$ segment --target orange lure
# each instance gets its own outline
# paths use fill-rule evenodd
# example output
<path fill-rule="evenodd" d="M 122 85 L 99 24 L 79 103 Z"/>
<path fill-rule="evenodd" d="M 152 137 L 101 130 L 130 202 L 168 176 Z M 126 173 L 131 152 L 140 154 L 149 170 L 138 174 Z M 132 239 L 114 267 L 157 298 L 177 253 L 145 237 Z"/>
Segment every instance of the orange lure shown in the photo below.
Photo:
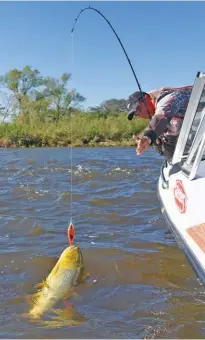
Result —
<path fill-rule="evenodd" d="M 71 222 L 68 228 L 68 237 L 69 245 L 71 246 L 73 243 L 74 238 L 75 234 L 75 229 L 73 224 Z"/>

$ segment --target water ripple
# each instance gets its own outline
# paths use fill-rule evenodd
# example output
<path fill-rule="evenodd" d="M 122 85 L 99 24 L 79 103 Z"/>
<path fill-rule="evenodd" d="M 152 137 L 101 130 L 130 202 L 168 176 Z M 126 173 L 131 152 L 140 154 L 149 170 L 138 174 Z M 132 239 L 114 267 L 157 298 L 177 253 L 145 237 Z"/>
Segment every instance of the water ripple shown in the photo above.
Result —
<path fill-rule="evenodd" d="M 71 169 L 70 148 L 33 149 L 0 149 L 1 165 L 0 173 L 1 186 L 0 191 L 0 245 L 1 249 L 0 264 L 0 336 L 6 338 L 16 337 L 29 338 L 67 338 L 69 331 L 69 338 L 142 338 L 146 339 L 163 338 L 205 338 L 204 327 L 204 289 L 182 252 L 178 247 L 162 216 L 156 194 L 156 188 L 160 167 L 163 159 L 151 150 L 140 157 L 136 157 L 135 148 L 73 148 L 73 165 Z M 67 245 L 66 229 L 72 215 L 76 230 L 76 241 L 82 249 L 87 270 L 96 278 L 96 284 L 91 286 L 83 285 L 77 288 L 82 300 L 72 302 L 76 308 L 72 315 L 74 327 L 60 320 L 34 325 L 20 317 L 28 308 L 26 296 L 32 292 L 35 284 L 43 280 L 53 267 L 62 251 Z M 71 172 L 73 181 L 71 196 Z"/>

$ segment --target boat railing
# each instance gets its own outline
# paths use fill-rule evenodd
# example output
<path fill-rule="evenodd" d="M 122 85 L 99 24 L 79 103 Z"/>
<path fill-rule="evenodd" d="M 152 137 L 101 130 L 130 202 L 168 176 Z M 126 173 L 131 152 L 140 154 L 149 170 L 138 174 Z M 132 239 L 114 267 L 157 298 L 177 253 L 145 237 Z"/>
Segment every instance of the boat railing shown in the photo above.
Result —
<path fill-rule="evenodd" d="M 172 161 L 172 164 L 179 163 L 182 161 L 185 155 L 189 155 L 189 153 L 198 130 L 202 117 L 202 112 L 205 106 L 205 73 L 198 72 L 192 91 L 189 102 L 184 119 L 181 130 L 176 147 Z"/>

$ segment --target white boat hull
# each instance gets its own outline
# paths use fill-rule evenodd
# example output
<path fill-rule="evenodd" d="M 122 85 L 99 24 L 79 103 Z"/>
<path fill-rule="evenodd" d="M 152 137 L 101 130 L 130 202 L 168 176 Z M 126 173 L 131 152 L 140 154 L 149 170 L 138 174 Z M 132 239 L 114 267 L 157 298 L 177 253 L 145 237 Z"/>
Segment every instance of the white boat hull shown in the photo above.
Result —
<path fill-rule="evenodd" d="M 179 245 L 185 252 L 189 260 L 193 266 L 196 272 L 205 285 L 205 160 L 201 162 L 198 172 L 198 177 L 191 182 L 187 177 L 180 169 L 169 176 L 166 176 L 166 166 L 163 172 L 163 167 L 158 183 L 158 197 L 162 207 L 162 211 Z"/>

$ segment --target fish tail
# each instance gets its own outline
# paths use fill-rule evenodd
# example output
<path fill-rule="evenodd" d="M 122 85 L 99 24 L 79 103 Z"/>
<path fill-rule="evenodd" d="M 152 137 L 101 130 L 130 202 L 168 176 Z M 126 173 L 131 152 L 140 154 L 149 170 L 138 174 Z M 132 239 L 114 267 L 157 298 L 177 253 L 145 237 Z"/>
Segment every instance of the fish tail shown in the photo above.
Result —
<path fill-rule="evenodd" d="M 35 318 L 39 318 L 45 313 L 46 309 L 39 305 L 40 306 L 36 305 L 29 311 L 28 316 L 28 317 Z"/>
<path fill-rule="evenodd" d="M 41 293 L 43 292 L 39 292 L 35 294 L 32 299 L 32 305 L 33 305 L 31 309 L 28 314 L 30 315 L 28 316 L 32 317 L 37 318 L 41 316 L 46 312 L 47 308 L 47 298 L 46 294 Z"/>

